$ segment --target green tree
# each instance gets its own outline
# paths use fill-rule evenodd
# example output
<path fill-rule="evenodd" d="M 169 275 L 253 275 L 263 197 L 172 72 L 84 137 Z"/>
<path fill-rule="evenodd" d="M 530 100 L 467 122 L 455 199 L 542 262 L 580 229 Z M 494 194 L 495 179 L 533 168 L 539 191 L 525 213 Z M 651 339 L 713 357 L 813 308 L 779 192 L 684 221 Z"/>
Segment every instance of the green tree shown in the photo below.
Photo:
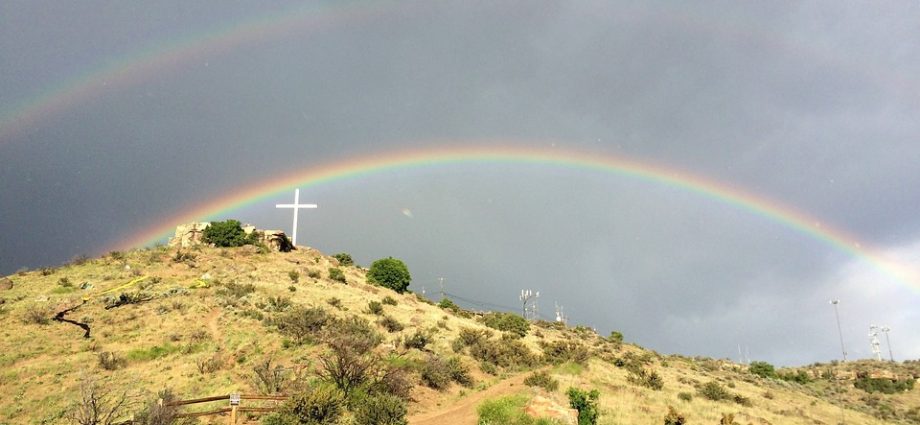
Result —
<path fill-rule="evenodd" d="M 624 337 L 622 333 L 614 330 L 610 334 L 608 338 L 609 341 L 616 343 L 622 343 Z"/>
<path fill-rule="evenodd" d="M 238 220 L 228 219 L 229 220 L 213 222 L 204 230 L 202 237 L 203 242 L 213 244 L 218 247 L 237 247 L 255 243 L 255 231 L 251 234 L 247 235 Z"/>
<path fill-rule="evenodd" d="M 761 361 L 752 361 L 749 366 L 749 372 L 755 375 L 765 378 L 777 378 L 777 374 L 773 365 L 767 362 Z"/>
<path fill-rule="evenodd" d="M 342 266 L 350 266 L 354 264 L 352 257 L 347 253 L 342 252 L 334 255 L 333 256 L 339 263 Z"/>
<path fill-rule="evenodd" d="M 401 260 L 388 257 L 388 258 L 377 260 L 371 266 L 367 275 L 367 279 L 369 283 L 376 284 L 392 289 L 399 293 L 403 293 L 410 284 L 411 278 L 408 268 Z"/>
<path fill-rule="evenodd" d="M 596 425 L 599 414 L 598 407 L 599 393 L 596 389 L 589 391 L 581 390 L 576 388 L 570 387 L 567 392 L 569 400 L 570 406 L 578 411 L 578 425 Z"/>

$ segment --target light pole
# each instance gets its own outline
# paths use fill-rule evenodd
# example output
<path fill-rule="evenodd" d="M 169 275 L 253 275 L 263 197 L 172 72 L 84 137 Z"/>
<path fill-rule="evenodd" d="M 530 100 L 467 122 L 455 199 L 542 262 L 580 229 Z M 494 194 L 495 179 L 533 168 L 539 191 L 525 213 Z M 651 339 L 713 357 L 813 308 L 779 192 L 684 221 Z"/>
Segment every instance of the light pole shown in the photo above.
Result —
<path fill-rule="evenodd" d="M 839 300 L 835 299 L 830 301 L 830 302 L 834 307 L 835 314 L 838 331 L 842 352 L 843 358 L 843 362 L 847 361 L 846 357 L 847 355 L 844 344 L 840 322 L 838 308 Z"/>
<path fill-rule="evenodd" d="M 885 326 L 880 329 L 884 332 L 886 336 L 886 342 L 888 346 L 889 350 L 890 360 L 892 362 L 894 362 L 892 349 L 890 343 L 889 334 L 890 328 L 886 326 Z"/>

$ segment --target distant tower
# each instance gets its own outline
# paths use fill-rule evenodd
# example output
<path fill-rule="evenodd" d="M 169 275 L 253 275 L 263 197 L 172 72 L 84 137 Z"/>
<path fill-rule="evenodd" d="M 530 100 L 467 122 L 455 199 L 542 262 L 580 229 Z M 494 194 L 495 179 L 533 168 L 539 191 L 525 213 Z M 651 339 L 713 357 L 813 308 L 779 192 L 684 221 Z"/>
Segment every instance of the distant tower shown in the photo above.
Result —
<path fill-rule="evenodd" d="M 525 319 L 531 319 L 535 318 L 536 314 L 536 301 L 539 296 L 539 290 L 535 293 L 531 290 L 522 290 L 519 298 L 522 303 L 522 314 Z M 534 302 L 528 308 L 528 304 L 532 301 Z"/>
<path fill-rule="evenodd" d="M 889 349 L 890 361 L 894 362 L 892 349 L 891 347 L 890 340 L 889 336 L 890 328 L 886 326 L 883 326 L 880 330 L 885 333 L 886 339 L 886 343 Z"/>
<path fill-rule="evenodd" d="M 878 338 L 878 334 L 880 330 L 879 326 L 874 325 L 870 325 L 869 330 L 870 343 L 873 353 L 875 354 L 878 361 L 881 361 L 880 346 L 880 342 Z"/>
<path fill-rule="evenodd" d="M 555 305 L 556 321 L 561 323 L 566 324 L 567 320 L 564 313 L 564 308 L 560 305 L 557 302 Z"/>

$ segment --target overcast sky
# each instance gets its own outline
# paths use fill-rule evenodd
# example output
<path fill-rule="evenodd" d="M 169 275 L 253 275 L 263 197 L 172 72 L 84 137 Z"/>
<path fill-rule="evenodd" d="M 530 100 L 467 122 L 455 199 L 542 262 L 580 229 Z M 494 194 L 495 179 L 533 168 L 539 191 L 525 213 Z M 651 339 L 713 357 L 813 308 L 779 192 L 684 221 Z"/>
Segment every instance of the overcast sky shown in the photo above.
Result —
<path fill-rule="evenodd" d="M 798 4 L 734 2 L 524 2 L 337 2 L 300 4 L 210 1 L 109 2 L 7 1 L 0 8 L 0 275 L 25 267 L 59 264 L 79 254 L 97 255 L 168 217 L 273 177 L 366 156 L 423 148 L 495 145 L 616 156 L 698 175 L 802 211 L 911 267 L 920 264 L 920 7 L 917 2 L 810 2 Z M 405 260 L 413 274 L 412 290 L 437 292 L 437 277 L 446 277 L 447 292 L 467 299 L 514 307 L 521 289 L 541 290 L 540 311 L 551 317 L 554 303 L 563 304 L 572 322 L 625 333 L 626 339 L 665 353 L 737 358 L 739 344 L 755 359 L 793 365 L 841 358 L 831 298 L 839 298 L 843 334 L 851 358 L 870 357 L 868 324 L 888 324 L 895 358 L 920 358 L 920 284 L 885 276 L 866 261 L 777 222 L 681 189 L 602 172 L 553 166 L 472 162 L 386 171 L 303 189 L 301 199 L 321 206 L 301 214 L 300 242 L 330 253 L 349 251 L 362 265 L 390 255 Z M 291 194 L 235 211 L 233 217 L 267 228 L 290 229 L 290 213 L 272 208 Z"/>

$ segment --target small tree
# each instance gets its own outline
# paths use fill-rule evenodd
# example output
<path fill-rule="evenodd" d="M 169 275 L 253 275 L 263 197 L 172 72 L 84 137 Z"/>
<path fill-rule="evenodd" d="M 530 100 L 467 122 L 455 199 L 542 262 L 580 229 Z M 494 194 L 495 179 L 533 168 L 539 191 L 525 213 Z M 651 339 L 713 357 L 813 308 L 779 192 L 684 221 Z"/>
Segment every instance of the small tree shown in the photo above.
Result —
<path fill-rule="evenodd" d="M 570 406 L 578 411 L 578 425 L 596 425 L 599 414 L 598 405 L 599 394 L 598 390 L 586 391 L 571 387 L 567 390 Z"/>
<path fill-rule="evenodd" d="M 754 361 L 750 363 L 749 372 L 755 375 L 765 378 L 777 378 L 777 374 L 773 365 L 767 362 L 761 361 Z"/>
<path fill-rule="evenodd" d="M 401 260 L 390 257 L 378 260 L 373 262 L 367 274 L 368 283 L 377 284 L 389 288 L 399 293 L 403 293 L 409 285 L 411 280 L 411 276 L 407 267 Z"/>
<path fill-rule="evenodd" d="M 350 266 L 354 264 L 352 257 L 347 253 L 342 252 L 334 255 L 333 256 L 339 263 L 342 266 Z"/>
<path fill-rule="evenodd" d="M 213 222 L 204 230 L 202 237 L 203 242 L 213 244 L 218 247 L 237 247 L 254 243 L 255 232 L 249 235 L 246 234 L 238 220 L 228 219 L 229 220 Z"/>
<path fill-rule="evenodd" d="M 619 344 L 623 342 L 624 337 L 622 333 L 618 331 L 613 331 L 610 334 L 608 338 L 609 341 Z"/>
<path fill-rule="evenodd" d="M 76 403 L 68 414 L 68 419 L 80 425 L 111 425 L 121 420 L 135 403 L 134 399 L 125 392 L 116 392 L 105 387 L 91 378 L 84 377 L 81 382 L 81 399 Z"/>

